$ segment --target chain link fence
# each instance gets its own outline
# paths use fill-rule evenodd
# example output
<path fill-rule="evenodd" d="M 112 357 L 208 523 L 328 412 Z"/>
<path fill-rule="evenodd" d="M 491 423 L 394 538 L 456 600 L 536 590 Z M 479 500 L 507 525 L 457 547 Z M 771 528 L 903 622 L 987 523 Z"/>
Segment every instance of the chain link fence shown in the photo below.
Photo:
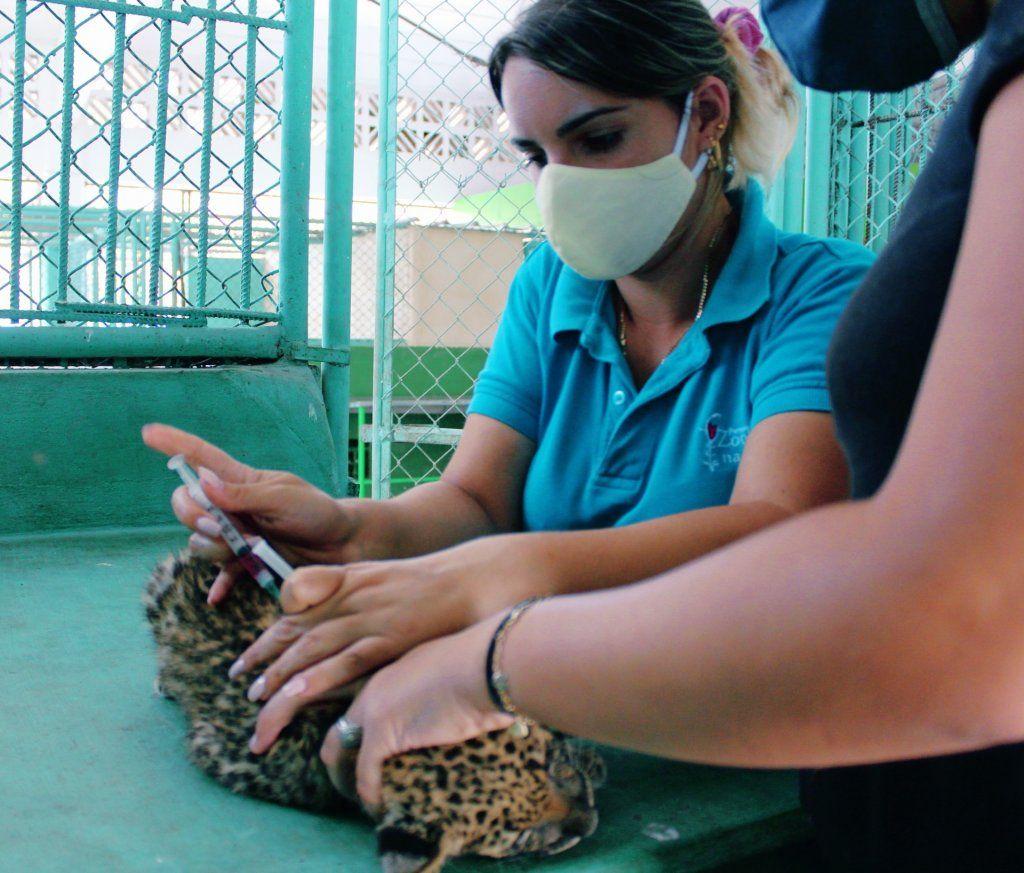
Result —
<path fill-rule="evenodd" d="M 173 323 L 185 326 L 260 324 L 278 320 L 284 0 L 203 0 L 194 5 L 166 0 L 129 3 L 9 1 L 0 6 L 0 307 L 0 325 L 103 324 L 152 326 Z"/>
<path fill-rule="evenodd" d="M 848 238 L 878 251 L 883 247 L 915 180 L 934 145 L 944 116 L 955 100 L 960 86 L 969 68 L 972 55 L 968 52 L 950 67 L 922 85 L 894 94 L 841 93 L 832 99 L 831 130 L 830 190 L 828 200 L 828 231 L 830 235 Z"/>
<path fill-rule="evenodd" d="M 382 147 L 381 226 L 391 222 L 397 230 L 379 244 L 373 425 L 360 427 L 360 437 L 373 443 L 372 493 L 382 497 L 439 475 L 455 447 L 474 379 L 486 359 L 511 278 L 538 234 L 529 185 L 506 138 L 508 123 L 491 98 L 484 65 L 491 46 L 525 4 L 460 3 L 454 0 L 381 0 L 381 48 L 385 61 L 380 102 Z M 929 83 L 896 95 L 839 94 L 830 99 L 823 128 L 803 125 L 788 170 L 793 179 L 778 179 L 775 186 L 790 202 L 774 214 L 789 230 L 810 229 L 852 239 L 878 250 L 884 244 L 971 62 L 968 54 Z M 403 215 L 430 190 L 435 207 L 464 213 L 464 222 L 402 225 Z M 810 140 L 822 131 L 828 170 L 821 173 L 823 191 L 811 191 L 807 163 L 823 154 Z M 727 4 L 718 0 L 707 4 L 713 15 Z"/>
<path fill-rule="evenodd" d="M 295 353 L 305 334 L 322 338 L 325 288 L 339 287 L 324 276 L 324 208 L 317 180 L 328 122 L 326 88 L 291 97 L 291 105 L 312 101 L 298 151 L 314 151 L 313 220 L 299 242 L 303 262 L 308 252 L 310 282 L 283 282 L 282 234 L 291 201 L 281 190 L 285 152 L 287 12 L 309 19 L 324 0 L 150 0 L 9 0 L 0 7 L 0 340 L 47 325 L 118 327 L 102 333 L 138 339 L 146 327 L 207 328 L 174 333 L 175 341 L 134 351 L 137 361 L 152 364 L 263 358 Z M 351 364 L 354 435 L 350 465 L 360 493 L 385 496 L 439 475 L 458 441 L 472 387 L 490 349 L 512 277 L 540 235 L 531 186 L 508 139 L 508 121 L 494 102 L 485 71 L 490 48 L 529 0 L 361 0 L 359 15 L 379 22 L 369 33 L 380 61 L 380 81 L 362 81 L 355 96 L 353 147 L 360 178 L 374 175 L 367 157 L 377 158 L 377 197 L 363 195 L 352 231 Z M 811 228 L 879 248 L 885 241 L 970 63 L 969 54 L 929 83 L 897 95 L 839 94 L 803 130 L 772 214 L 789 229 Z M 286 320 L 285 287 L 302 299 L 289 343 L 269 329 Z M 187 343 L 181 338 L 228 327 L 252 342 Z M 92 365 L 119 361 L 120 345 L 91 352 Z M 38 341 L 19 357 L 47 360 L 46 344 Z M 0 364 L 11 356 L 0 342 Z"/>
<path fill-rule="evenodd" d="M 518 156 L 507 142 L 508 121 L 491 95 L 485 67 L 490 47 L 507 28 L 523 3 L 469 3 L 456 0 L 385 0 L 381 4 L 383 70 L 391 67 L 391 80 L 382 72 L 381 113 L 390 112 L 392 125 L 382 123 L 381 130 L 391 134 L 382 141 L 381 223 L 394 219 L 395 233 L 379 240 L 375 367 L 372 427 L 360 430 L 372 443 L 373 494 L 383 496 L 439 476 L 456 445 L 474 382 L 493 340 L 511 281 L 537 232 L 529 185 Z M 437 219 L 424 222 L 416 208 L 428 205 L 439 212 Z"/>

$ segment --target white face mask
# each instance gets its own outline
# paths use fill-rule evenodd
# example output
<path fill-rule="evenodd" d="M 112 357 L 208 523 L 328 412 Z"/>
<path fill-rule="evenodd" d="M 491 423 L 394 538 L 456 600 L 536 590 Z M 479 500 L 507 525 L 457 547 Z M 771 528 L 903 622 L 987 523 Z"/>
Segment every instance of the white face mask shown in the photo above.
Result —
<path fill-rule="evenodd" d="M 707 162 L 707 154 L 702 154 L 692 171 L 683 162 L 681 157 L 691 116 L 693 94 L 688 95 L 674 148 L 671 153 L 651 163 L 627 168 L 587 168 L 556 164 L 547 165 L 541 172 L 535 195 L 548 240 L 565 263 L 584 277 L 605 280 L 617 279 L 635 272 L 652 258 L 666 242 L 690 203 L 696 189 L 697 181 Z"/>

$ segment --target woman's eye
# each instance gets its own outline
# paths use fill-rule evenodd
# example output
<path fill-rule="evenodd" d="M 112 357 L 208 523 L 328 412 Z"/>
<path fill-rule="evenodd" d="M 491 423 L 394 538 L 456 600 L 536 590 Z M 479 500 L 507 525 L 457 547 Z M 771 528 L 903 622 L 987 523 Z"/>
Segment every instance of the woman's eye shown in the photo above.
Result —
<path fill-rule="evenodd" d="M 620 130 L 608 133 L 589 135 L 584 138 L 582 142 L 585 151 L 592 154 L 600 154 L 608 152 L 616 148 L 623 141 L 623 134 Z"/>
<path fill-rule="evenodd" d="M 540 167 L 546 166 L 547 161 L 546 156 L 542 153 L 534 153 L 524 155 L 524 161 L 527 167 L 533 166 Z"/>

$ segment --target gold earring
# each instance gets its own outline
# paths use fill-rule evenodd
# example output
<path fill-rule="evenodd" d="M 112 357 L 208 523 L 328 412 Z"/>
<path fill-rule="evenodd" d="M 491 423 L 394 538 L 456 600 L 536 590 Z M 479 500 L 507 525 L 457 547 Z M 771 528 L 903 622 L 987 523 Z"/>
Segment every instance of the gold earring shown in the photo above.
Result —
<path fill-rule="evenodd" d="M 708 159 L 708 168 L 711 170 L 716 170 L 723 167 L 723 159 L 719 142 L 715 141 L 707 151 Z"/>

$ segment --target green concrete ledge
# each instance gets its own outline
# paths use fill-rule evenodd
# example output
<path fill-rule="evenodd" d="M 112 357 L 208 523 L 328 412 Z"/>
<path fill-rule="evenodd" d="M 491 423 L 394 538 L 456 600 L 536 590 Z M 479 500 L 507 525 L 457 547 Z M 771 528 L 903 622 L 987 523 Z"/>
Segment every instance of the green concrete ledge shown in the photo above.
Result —
<path fill-rule="evenodd" d="M 0 370 L 0 535 L 85 528 L 171 523 L 168 496 L 175 479 L 163 468 L 163 461 L 140 442 L 139 429 L 148 421 L 163 421 L 198 433 L 257 466 L 288 469 L 337 494 L 338 477 L 318 381 L 309 366 L 281 363 L 258 366 L 233 366 L 199 369 L 156 369 Z"/>

